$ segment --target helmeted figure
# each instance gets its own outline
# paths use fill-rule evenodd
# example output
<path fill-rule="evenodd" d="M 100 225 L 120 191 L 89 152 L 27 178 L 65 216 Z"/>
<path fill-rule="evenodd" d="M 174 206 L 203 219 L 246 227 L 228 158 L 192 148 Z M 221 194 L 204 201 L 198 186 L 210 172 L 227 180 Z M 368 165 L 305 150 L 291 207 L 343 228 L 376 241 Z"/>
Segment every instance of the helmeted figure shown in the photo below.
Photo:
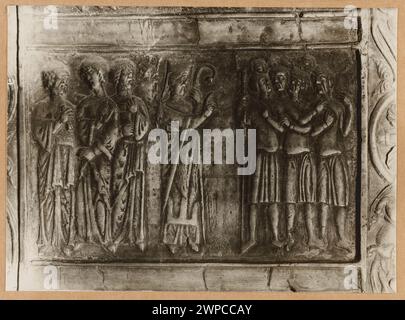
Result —
<path fill-rule="evenodd" d="M 39 206 L 39 229 L 38 244 L 43 253 L 50 252 L 57 255 L 66 251 L 70 235 L 71 220 L 74 213 L 75 158 L 74 150 L 75 144 L 73 115 L 76 107 L 67 100 L 67 90 L 70 73 L 64 65 L 50 70 L 42 72 L 42 84 L 48 96 L 39 102 L 34 108 L 33 121 L 33 128 L 34 138 L 38 144 L 38 162 L 37 171 Z"/>
<path fill-rule="evenodd" d="M 133 62 L 128 59 L 120 59 L 115 62 L 111 72 L 111 76 L 116 92 L 112 98 L 117 105 L 119 113 L 119 136 L 113 156 L 112 165 L 112 192 L 111 196 L 112 216 L 112 238 L 110 247 L 114 252 L 119 244 L 137 245 L 143 251 L 146 247 L 144 206 L 145 196 L 145 162 L 147 135 L 150 128 L 150 119 L 149 112 L 142 98 L 133 95 L 133 83 L 136 70 Z"/>
<path fill-rule="evenodd" d="M 103 244 L 111 239 L 111 219 L 110 196 L 111 164 L 115 146 L 118 136 L 118 110 L 114 101 L 107 96 L 104 87 L 105 75 L 108 70 L 106 61 L 98 56 L 85 59 L 81 63 L 79 71 L 80 78 L 88 87 L 90 91 L 88 95 L 79 102 L 76 116 L 77 128 L 77 137 L 79 144 L 79 157 L 77 195 L 76 220 L 75 236 L 73 240 L 74 245 L 82 242 L 90 243 Z"/>
<path fill-rule="evenodd" d="M 179 249 L 189 246 L 193 251 L 198 252 L 205 237 L 204 230 L 204 202 L 202 168 L 201 164 L 191 163 L 185 164 L 181 162 L 177 164 L 170 164 L 163 167 L 163 175 L 165 183 L 163 194 L 163 205 L 162 210 L 164 219 L 162 232 L 163 241 L 172 253 L 176 253 Z M 196 129 L 211 115 L 216 105 L 212 93 L 207 93 L 202 90 L 202 86 L 211 87 L 215 77 L 215 69 L 210 65 L 202 65 L 194 73 L 191 68 L 176 75 L 171 72 L 168 76 L 168 91 L 162 105 L 161 126 L 170 134 L 172 129 L 179 131 L 186 129 Z M 179 128 L 170 128 L 172 121 L 176 121 Z M 185 143 L 180 140 L 180 148 Z"/>

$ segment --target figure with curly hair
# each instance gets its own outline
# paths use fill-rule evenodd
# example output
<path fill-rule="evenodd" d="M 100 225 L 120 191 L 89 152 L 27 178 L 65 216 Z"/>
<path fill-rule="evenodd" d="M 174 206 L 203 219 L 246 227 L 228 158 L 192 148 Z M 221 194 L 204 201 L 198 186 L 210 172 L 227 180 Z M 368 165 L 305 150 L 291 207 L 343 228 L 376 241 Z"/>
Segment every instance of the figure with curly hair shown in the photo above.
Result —
<path fill-rule="evenodd" d="M 118 138 L 118 112 L 115 102 L 107 96 L 104 86 L 105 76 L 107 72 L 107 63 L 102 57 L 91 57 L 83 60 L 80 66 L 79 73 L 81 80 L 88 86 L 89 94 L 81 100 L 78 106 L 76 115 L 79 163 L 78 168 L 77 202 L 75 225 L 75 238 L 71 241 L 74 246 L 83 243 L 103 244 L 111 239 L 111 224 L 107 222 L 111 221 L 110 194 L 111 164 L 116 142 Z"/>
<path fill-rule="evenodd" d="M 69 240 L 71 223 L 71 219 L 74 213 L 75 157 L 74 152 L 75 142 L 73 121 L 75 106 L 67 100 L 67 90 L 69 78 L 69 73 L 65 65 L 42 72 L 42 84 L 48 96 L 35 105 L 33 119 L 33 134 L 38 146 L 38 163 L 37 170 L 39 205 L 39 229 L 38 242 L 40 253 L 46 255 L 53 254 L 57 255 L 64 254 Z"/>
<path fill-rule="evenodd" d="M 145 221 L 144 210 L 145 188 L 145 152 L 147 134 L 151 125 L 149 111 L 143 99 L 133 94 L 133 86 L 136 69 L 133 62 L 128 59 L 117 59 L 110 73 L 116 91 L 112 99 L 116 102 L 119 112 L 119 124 L 120 138 L 117 143 L 112 162 L 112 196 L 111 200 L 112 212 L 112 239 L 109 247 L 114 253 L 120 244 L 137 245 L 142 252 L 146 248 L 145 235 Z"/>

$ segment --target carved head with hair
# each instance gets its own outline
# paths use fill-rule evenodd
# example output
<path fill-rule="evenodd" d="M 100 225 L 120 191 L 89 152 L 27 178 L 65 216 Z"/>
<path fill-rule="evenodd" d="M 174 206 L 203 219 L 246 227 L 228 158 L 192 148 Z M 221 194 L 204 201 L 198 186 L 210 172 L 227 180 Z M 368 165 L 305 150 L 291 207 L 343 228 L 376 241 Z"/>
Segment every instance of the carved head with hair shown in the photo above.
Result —
<path fill-rule="evenodd" d="M 278 64 L 274 66 L 272 70 L 274 87 L 277 92 L 282 92 L 287 91 L 289 81 L 290 77 L 290 71 L 288 67 L 282 64 Z"/>
<path fill-rule="evenodd" d="M 49 70 L 42 71 L 41 76 L 42 83 L 43 87 L 51 97 L 60 96 L 65 96 L 67 93 L 69 78 L 70 74 L 66 66 L 57 66 Z"/>
<path fill-rule="evenodd" d="M 268 65 L 264 58 L 256 58 L 251 61 L 251 71 L 257 73 L 261 73 L 263 74 L 268 72 Z"/>
<path fill-rule="evenodd" d="M 333 74 L 331 70 L 327 67 L 325 66 L 321 66 L 323 67 L 318 66 L 314 71 L 312 75 L 314 86 L 316 91 L 318 95 L 325 97 L 329 97 L 332 96 L 333 90 Z"/>
<path fill-rule="evenodd" d="M 132 88 L 135 72 L 136 74 L 136 67 L 134 63 L 129 59 L 124 58 L 122 59 L 115 60 L 112 68 L 110 72 L 110 76 L 111 80 L 114 85 L 117 94 L 130 94 Z"/>
<path fill-rule="evenodd" d="M 188 87 L 190 84 L 192 75 L 191 74 L 191 70 L 190 68 L 178 74 L 171 73 L 169 76 L 169 91 L 170 97 L 183 97 L 187 96 L 188 92 Z"/>
<path fill-rule="evenodd" d="M 194 82 L 197 87 L 208 87 L 212 85 L 213 85 L 216 75 L 216 71 L 214 66 L 210 64 L 206 63 L 199 67 L 195 77 L 195 81 Z"/>
<path fill-rule="evenodd" d="M 289 86 L 290 92 L 294 100 L 299 101 L 297 100 L 302 100 L 304 96 L 308 93 L 310 86 L 311 81 L 310 80 L 310 74 L 301 68 L 295 67 L 291 70 L 290 82 Z"/>
<path fill-rule="evenodd" d="M 283 56 L 279 57 L 275 57 L 272 63 L 271 68 L 271 73 L 272 81 L 275 91 L 279 93 L 287 92 L 290 79 L 291 67 L 291 62 L 288 60 Z"/>
<path fill-rule="evenodd" d="M 103 85 L 105 81 L 105 75 L 108 71 L 108 65 L 106 61 L 102 58 L 98 56 L 90 57 L 84 59 L 80 65 L 79 70 L 79 75 L 82 81 L 88 85 L 91 90 L 98 91 L 103 89 Z"/>
<path fill-rule="evenodd" d="M 306 53 L 298 59 L 298 63 L 299 63 L 301 69 L 305 70 L 305 71 L 310 73 L 311 72 L 315 69 L 317 64 L 316 59 L 315 57 L 308 53 Z"/>
<path fill-rule="evenodd" d="M 192 82 L 193 87 L 190 93 L 191 98 L 198 104 L 202 104 L 205 95 L 211 91 L 212 91 L 216 75 L 216 71 L 214 66 L 208 63 L 199 66 L 195 73 L 195 77 L 193 83 Z"/>

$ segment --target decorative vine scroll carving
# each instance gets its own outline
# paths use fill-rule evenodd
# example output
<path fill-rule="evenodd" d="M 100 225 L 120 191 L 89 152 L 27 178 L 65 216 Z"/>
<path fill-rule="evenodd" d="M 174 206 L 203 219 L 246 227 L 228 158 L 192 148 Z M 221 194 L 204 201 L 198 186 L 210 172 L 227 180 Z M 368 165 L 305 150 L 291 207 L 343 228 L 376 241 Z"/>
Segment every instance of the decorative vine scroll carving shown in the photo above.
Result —
<path fill-rule="evenodd" d="M 371 35 L 378 50 L 376 55 L 382 57 L 376 61 L 376 74 L 378 81 L 371 96 L 376 102 L 370 116 L 369 125 L 369 148 L 371 160 L 378 175 L 390 183 L 379 192 L 370 207 L 368 221 L 368 275 L 367 284 L 370 291 L 378 293 L 384 293 L 395 292 L 395 281 L 396 277 L 395 264 L 395 250 L 396 246 L 395 239 L 396 232 L 395 213 L 395 185 L 396 163 L 396 70 L 397 66 L 396 57 L 396 29 L 395 25 L 396 19 L 396 11 L 387 9 L 372 9 Z"/>
<path fill-rule="evenodd" d="M 396 102 L 396 89 L 396 64 L 395 29 L 391 22 L 396 20 L 391 18 L 392 12 L 388 10 L 378 9 L 374 9 L 372 17 L 371 32 L 374 41 L 381 55 L 385 59 L 377 61 L 377 75 L 380 80 L 372 95 L 377 99 L 377 101 L 371 114 L 369 127 L 370 137 L 369 144 L 371 159 L 373 164 L 379 175 L 389 182 L 393 182 L 394 176 L 393 168 L 388 163 L 388 158 L 391 158 L 395 150 L 395 142 L 390 138 L 396 135 L 390 135 L 390 131 L 395 130 L 395 123 L 389 120 L 389 114 L 396 114 L 389 111 L 390 109 L 395 108 Z"/>

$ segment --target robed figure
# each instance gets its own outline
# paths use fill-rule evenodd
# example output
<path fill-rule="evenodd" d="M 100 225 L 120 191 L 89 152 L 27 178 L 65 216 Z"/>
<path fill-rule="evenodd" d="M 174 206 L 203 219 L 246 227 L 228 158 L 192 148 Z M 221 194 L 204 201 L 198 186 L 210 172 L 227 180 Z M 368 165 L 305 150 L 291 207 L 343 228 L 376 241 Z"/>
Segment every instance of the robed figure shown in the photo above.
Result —
<path fill-rule="evenodd" d="M 34 138 L 38 144 L 38 160 L 37 171 L 39 206 L 39 229 L 38 244 L 41 251 L 50 251 L 57 255 L 64 252 L 68 243 L 72 216 L 74 212 L 75 157 L 74 150 L 74 131 L 72 119 L 75 107 L 67 100 L 66 95 L 69 73 L 63 69 L 59 70 L 43 71 L 42 76 L 43 87 L 47 92 L 47 97 L 39 102 L 34 108 L 33 120 L 33 128 Z"/>
<path fill-rule="evenodd" d="M 112 163 L 112 203 L 112 243 L 110 247 L 114 252 L 120 244 L 137 245 L 142 252 L 146 248 L 144 207 L 145 197 L 145 166 L 146 146 L 150 124 L 149 112 L 143 100 L 133 94 L 133 83 L 135 71 L 135 64 L 130 59 L 119 59 L 115 63 L 111 73 L 112 79 L 116 89 L 116 94 L 111 98 L 116 102 L 119 112 L 119 131 L 120 137 L 116 146 Z"/>
<path fill-rule="evenodd" d="M 110 195 L 111 167 L 112 156 L 118 136 L 118 114 L 116 105 L 113 100 L 106 96 L 103 84 L 107 66 L 105 61 L 101 58 L 93 57 L 83 61 L 80 67 L 80 78 L 88 85 L 90 92 L 78 105 L 76 118 L 77 126 L 77 136 L 79 144 L 79 149 L 78 153 L 79 159 L 78 171 L 77 200 L 74 244 L 85 243 L 103 244 L 111 239 L 111 218 Z"/>

